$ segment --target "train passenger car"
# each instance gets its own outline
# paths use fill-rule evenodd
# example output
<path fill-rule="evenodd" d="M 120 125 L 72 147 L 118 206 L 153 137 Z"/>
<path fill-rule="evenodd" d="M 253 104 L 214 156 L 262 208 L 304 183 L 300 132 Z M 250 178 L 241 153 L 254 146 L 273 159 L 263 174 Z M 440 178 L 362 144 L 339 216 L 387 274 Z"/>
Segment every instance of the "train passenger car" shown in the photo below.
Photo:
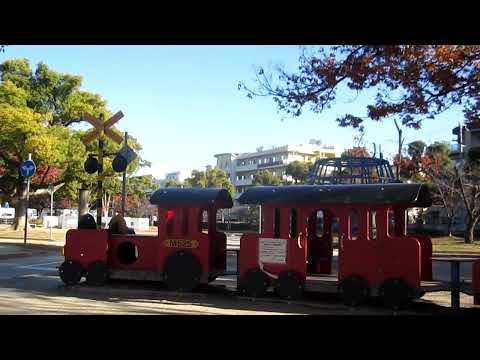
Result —
<path fill-rule="evenodd" d="M 363 302 L 370 296 L 381 296 L 389 306 L 400 307 L 423 294 L 425 282 L 432 280 L 432 244 L 429 237 L 417 235 L 408 235 L 406 231 L 406 209 L 414 207 L 427 207 L 431 205 L 430 193 L 423 184 L 393 184 L 327 185 L 307 185 L 276 187 L 254 187 L 245 191 L 239 198 L 240 204 L 260 205 L 264 219 L 260 234 L 244 234 L 241 239 L 239 289 L 250 296 L 261 296 L 270 288 L 274 288 L 281 298 L 292 299 L 300 297 L 303 291 L 339 292 L 347 305 L 357 305 Z M 333 242 L 335 233 L 338 244 L 338 263 L 333 263 Z"/>
<path fill-rule="evenodd" d="M 226 273 L 226 234 L 216 231 L 216 213 L 219 208 L 229 208 L 233 206 L 232 198 L 226 189 L 218 189 L 167 188 L 158 190 L 151 196 L 150 202 L 158 206 L 158 236 L 129 234 L 125 231 L 119 234 L 112 230 L 82 229 L 72 229 L 67 232 L 64 250 L 65 261 L 60 267 L 60 277 L 67 285 L 77 284 L 84 275 L 88 283 L 95 285 L 102 285 L 109 279 L 155 280 L 164 281 L 169 289 L 180 291 L 190 291 L 199 284 L 213 281 L 215 277 Z M 202 230 L 203 216 L 208 220 L 208 231 Z"/>

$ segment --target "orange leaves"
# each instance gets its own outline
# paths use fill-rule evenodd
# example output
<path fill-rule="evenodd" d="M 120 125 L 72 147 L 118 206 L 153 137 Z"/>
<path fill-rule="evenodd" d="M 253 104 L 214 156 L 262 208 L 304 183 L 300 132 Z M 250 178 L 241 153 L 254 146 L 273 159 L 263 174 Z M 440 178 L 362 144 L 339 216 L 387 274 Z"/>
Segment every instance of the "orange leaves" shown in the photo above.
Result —
<path fill-rule="evenodd" d="M 32 184 L 41 185 L 53 183 L 59 180 L 60 178 L 61 172 L 58 168 L 54 167 L 51 167 L 47 165 L 39 165 L 34 176 L 32 178 Z"/>
<path fill-rule="evenodd" d="M 304 105 L 308 104 L 314 112 L 319 113 L 328 108 L 334 103 L 337 93 L 337 86 L 343 82 L 350 90 L 359 91 L 374 88 L 383 95 L 373 99 L 367 106 L 367 114 L 371 119 L 379 121 L 394 115 L 401 119 L 403 124 L 412 128 L 420 128 L 423 120 L 430 119 L 454 106 L 462 106 L 467 119 L 480 119 L 480 67 L 480 45 L 399 45 L 377 46 L 355 45 L 332 46 L 333 53 L 327 55 L 322 49 L 314 55 L 307 55 L 300 57 L 299 74 L 289 74 L 280 68 L 279 84 L 259 83 L 260 91 L 251 95 L 272 96 L 280 110 L 295 116 L 299 116 Z M 364 119 L 354 115 L 348 114 L 336 119 L 341 126 L 358 127 Z"/>

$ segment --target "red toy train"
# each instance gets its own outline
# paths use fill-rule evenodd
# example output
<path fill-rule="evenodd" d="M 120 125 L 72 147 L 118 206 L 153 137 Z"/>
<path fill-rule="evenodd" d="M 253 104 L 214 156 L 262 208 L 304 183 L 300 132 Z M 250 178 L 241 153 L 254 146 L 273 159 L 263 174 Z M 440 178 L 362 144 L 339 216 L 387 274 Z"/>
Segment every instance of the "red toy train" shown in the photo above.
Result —
<path fill-rule="evenodd" d="M 262 296 L 272 287 L 283 299 L 298 299 L 304 291 L 339 292 L 347 305 L 359 305 L 371 296 L 381 296 L 386 304 L 395 308 L 403 306 L 427 292 L 439 290 L 440 283 L 432 280 L 432 243 L 428 236 L 408 235 L 406 230 L 406 209 L 414 207 L 427 207 L 431 205 L 430 192 L 423 184 L 390 184 L 326 185 L 283 186 L 279 187 L 253 187 L 244 192 L 239 199 L 240 204 L 261 205 L 262 228 L 260 233 L 246 233 L 240 238 L 239 270 L 237 274 L 237 290 L 249 296 Z M 165 282 L 169 289 L 177 291 L 191 291 L 200 283 L 206 284 L 215 280 L 217 276 L 228 274 L 226 263 L 227 258 L 226 235 L 216 230 L 216 214 L 218 209 L 233 207 L 233 201 L 225 189 L 168 188 L 155 191 L 150 202 L 158 206 L 158 236 L 147 236 L 128 234 L 116 234 L 109 230 L 79 229 L 68 231 L 64 251 L 65 261 L 59 268 L 61 279 L 68 285 L 77 284 L 84 275 L 88 284 L 102 285 L 109 279 L 159 280 Z M 474 265 L 474 292 L 480 296 L 480 262 Z M 208 215 L 208 233 L 203 232 L 201 226 L 204 210 Z M 334 239 L 338 244 L 338 262 L 334 255 Z"/>

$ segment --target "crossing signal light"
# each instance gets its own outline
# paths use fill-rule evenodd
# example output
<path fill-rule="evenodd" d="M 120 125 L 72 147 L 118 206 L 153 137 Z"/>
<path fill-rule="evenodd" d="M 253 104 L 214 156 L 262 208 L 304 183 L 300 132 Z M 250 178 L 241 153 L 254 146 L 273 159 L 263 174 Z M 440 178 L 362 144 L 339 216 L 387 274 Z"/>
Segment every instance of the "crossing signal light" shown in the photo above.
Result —
<path fill-rule="evenodd" d="M 125 171 L 129 163 L 130 164 L 137 156 L 137 155 L 134 150 L 127 145 L 125 145 L 116 155 L 112 163 L 113 170 L 116 172 L 121 172 Z"/>
<path fill-rule="evenodd" d="M 112 164 L 113 170 L 116 172 L 122 172 L 126 169 L 128 165 L 127 160 L 126 158 L 119 154 L 113 159 Z"/>
<path fill-rule="evenodd" d="M 97 158 L 91 156 L 85 161 L 84 166 L 84 168 L 87 173 L 92 174 L 98 171 L 99 167 L 99 162 Z"/>

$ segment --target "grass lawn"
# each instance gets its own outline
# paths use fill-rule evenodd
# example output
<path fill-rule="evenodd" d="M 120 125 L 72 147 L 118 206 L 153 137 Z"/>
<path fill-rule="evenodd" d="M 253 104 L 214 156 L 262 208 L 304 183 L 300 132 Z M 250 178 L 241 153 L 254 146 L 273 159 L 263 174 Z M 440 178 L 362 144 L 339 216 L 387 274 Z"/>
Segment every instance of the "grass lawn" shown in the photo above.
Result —
<path fill-rule="evenodd" d="M 27 232 L 27 239 L 50 240 L 50 228 L 44 228 L 38 227 L 36 228 L 29 228 Z M 11 229 L 11 226 L 7 225 L 0 225 L 0 238 L 14 238 L 24 239 L 24 233 L 23 229 L 21 230 L 15 231 Z M 55 240 L 65 240 L 65 235 L 68 229 L 62 229 L 52 228 L 52 238 Z"/>
<path fill-rule="evenodd" d="M 464 244 L 464 237 L 451 236 L 453 237 L 443 236 L 439 237 L 435 236 L 434 238 L 432 235 L 433 252 L 444 252 L 467 253 L 476 253 L 480 255 L 480 241 L 476 241 L 472 244 Z"/>
<path fill-rule="evenodd" d="M 27 239 L 38 240 L 50 240 L 50 228 L 36 227 L 38 228 L 29 228 L 27 234 Z M 24 239 L 24 233 L 23 229 L 18 231 L 11 230 L 11 226 L 7 225 L 0 225 L 0 239 L 3 238 Z M 64 229 L 52 228 L 52 236 L 53 240 L 65 241 L 66 231 L 67 233 L 68 229 Z M 157 234 L 157 227 L 150 227 L 150 230 L 146 232 L 137 232 L 137 234 L 148 235 Z"/>

